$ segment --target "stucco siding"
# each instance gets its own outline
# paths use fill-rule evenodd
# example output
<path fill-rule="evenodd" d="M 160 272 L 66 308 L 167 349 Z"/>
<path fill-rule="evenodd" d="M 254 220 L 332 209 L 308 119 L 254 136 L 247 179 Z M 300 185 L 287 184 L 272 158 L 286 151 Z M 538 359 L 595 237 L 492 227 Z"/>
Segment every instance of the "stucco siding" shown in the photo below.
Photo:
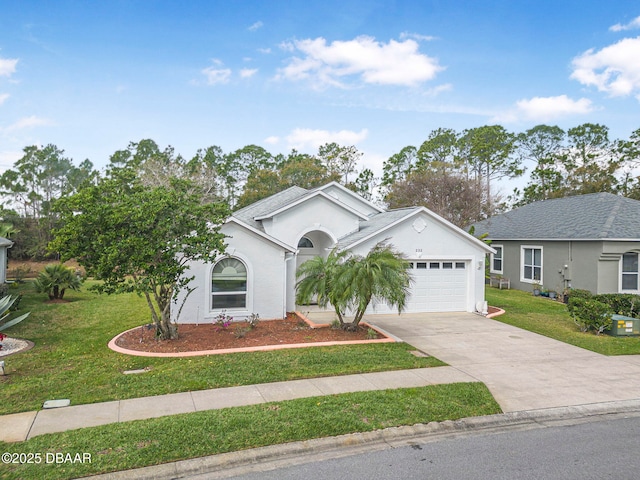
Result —
<path fill-rule="evenodd" d="M 317 196 L 304 202 L 304 208 L 292 208 L 274 216 L 271 221 L 263 223 L 266 233 L 286 243 L 295 247 L 301 236 L 310 231 L 317 230 L 323 231 L 336 239 L 358 229 L 360 217 L 356 214 L 337 204 L 321 196 Z"/>
<path fill-rule="evenodd" d="M 233 223 L 223 225 L 221 231 L 228 236 L 226 256 L 236 257 L 244 263 L 247 269 L 247 299 L 245 308 L 229 309 L 225 312 L 237 319 L 242 319 L 253 313 L 258 313 L 262 319 L 281 318 L 286 313 L 285 282 L 285 250 L 264 238 Z M 195 276 L 188 287 L 196 288 L 182 308 L 178 323 L 211 323 L 220 311 L 212 310 L 210 289 L 213 264 L 206 264 L 202 262 L 192 262 L 188 274 Z M 172 307 L 172 315 L 175 322 L 184 294 Z"/>

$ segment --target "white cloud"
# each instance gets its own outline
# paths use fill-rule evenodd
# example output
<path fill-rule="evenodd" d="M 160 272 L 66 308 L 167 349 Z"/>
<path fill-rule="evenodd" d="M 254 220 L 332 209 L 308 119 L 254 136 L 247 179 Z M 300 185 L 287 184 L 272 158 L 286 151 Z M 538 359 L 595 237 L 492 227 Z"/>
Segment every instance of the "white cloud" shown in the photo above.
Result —
<path fill-rule="evenodd" d="M 297 150 L 303 150 L 308 149 L 317 150 L 318 147 L 325 144 L 334 142 L 343 145 L 354 145 L 368 137 L 368 129 L 363 129 L 359 132 L 347 130 L 333 131 L 313 129 L 296 128 L 285 138 L 289 148 L 293 148 Z"/>
<path fill-rule="evenodd" d="M 264 54 L 270 54 L 271 52 L 271 48 L 258 48 L 257 52 Z"/>
<path fill-rule="evenodd" d="M 501 123 L 512 123 L 524 120 L 541 122 L 545 122 L 572 115 L 581 115 L 589 113 L 594 110 L 591 100 L 584 98 L 574 100 L 564 95 L 548 97 L 535 97 L 528 99 L 522 99 L 516 102 L 515 108 L 501 112 L 492 117 L 490 121 Z"/>
<path fill-rule="evenodd" d="M 616 32 L 640 28 L 640 16 L 639 16 L 634 19 L 628 23 L 623 25 L 619 23 L 612 26 L 608 30 Z"/>
<path fill-rule="evenodd" d="M 256 74 L 258 71 L 258 69 L 252 69 L 246 68 L 240 70 L 240 76 L 243 78 L 249 78 Z"/>
<path fill-rule="evenodd" d="M 4 76 L 8 77 L 15 73 L 17 62 L 18 64 L 18 59 L 12 59 L 0 58 L 0 76 Z"/>
<path fill-rule="evenodd" d="M 202 70 L 202 72 L 205 76 L 207 80 L 207 85 L 212 85 L 228 83 L 229 80 L 232 73 L 230 69 L 226 68 L 219 69 L 214 67 L 208 67 Z"/>
<path fill-rule="evenodd" d="M 52 125 L 51 121 L 47 119 L 34 116 L 25 117 L 10 125 L 1 129 L 2 132 L 7 133 L 34 127 Z"/>
<path fill-rule="evenodd" d="M 436 37 L 414 33 L 406 32 L 402 32 L 400 35 L 400 39 L 404 39 L 411 38 L 420 41 L 432 41 L 436 39 Z"/>
<path fill-rule="evenodd" d="M 414 86 L 432 79 L 444 68 L 438 64 L 438 60 L 420 53 L 418 44 L 415 40 L 409 39 L 400 42 L 392 40 L 385 44 L 367 36 L 361 36 L 349 41 L 335 41 L 329 44 L 324 38 L 298 40 L 281 44 L 281 48 L 300 52 L 303 57 L 295 57 L 290 60 L 287 66 L 280 70 L 277 78 L 295 81 L 308 80 L 317 88 L 329 86 L 347 87 L 344 81 L 356 75 L 361 81 L 368 84 L 387 85 Z"/>
<path fill-rule="evenodd" d="M 524 115 L 527 119 L 545 121 L 554 119 L 570 115 L 590 113 L 593 109 L 591 100 L 584 98 L 574 100 L 564 95 L 550 97 L 534 97 L 530 99 L 525 99 L 519 100 L 516 104 L 518 111 Z"/>
<path fill-rule="evenodd" d="M 640 91 L 640 42 L 640 37 L 623 39 L 612 45 L 605 47 L 599 51 L 589 50 L 574 59 L 572 63 L 574 70 L 570 77 L 585 85 L 594 85 L 598 90 L 606 92 L 612 96 L 626 96 Z"/>
<path fill-rule="evenodd" d="M 248 26 L 248 30 L 253 31 L 255 31 L 259 29 L 264 25 L 262 21 L 257 21 L 249 27 Z"/>
<path fill-rule="evenodd" d="M 271 145 L 275 145 L 279 143 L 280 139 L 278 136 L 269 136 L 263 141 L 266 143 Z"/>
<path fill-rule="evenodd" d="M 6 94 L 0 94 L 0 105 L 1 105 L 8 99 L 10 95 L 5 93 Z"/>

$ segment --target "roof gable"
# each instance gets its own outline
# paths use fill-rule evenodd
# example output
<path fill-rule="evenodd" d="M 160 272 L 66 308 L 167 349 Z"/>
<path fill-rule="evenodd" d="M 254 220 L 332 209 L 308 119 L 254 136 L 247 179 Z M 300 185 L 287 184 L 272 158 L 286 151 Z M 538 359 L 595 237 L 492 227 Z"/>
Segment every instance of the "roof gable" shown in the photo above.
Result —
<path fill-rule="evenodd" d="M 421 213 L 425 214 L 433 220 L 441 224 L 448 230 L 487 252 L 495 252 L 492 248 L 482 241 L 466 232 L 433 212 L 424 207 L 409 207 L 407 208 L 395 209 L 372 216 L 366 221 L 360 223 L 360 228 L 359 230 L 340 239 L 337 246 L 341 249 L 345 249 L 352 248 L 383 232 L 390 230 L 395 226 Z"/>
<path fill-rule="evenodd" d="M 318 197 L 323 198 L 329 202 L 337 205 L 362 219 L 366 219 L 367 217 L 364 213 L 360 212 L 346 204 L 321 191 L 317 190 L 299 197 L 294 200 L 282 205 L 279 207 L 254 217 L 254 220 L 258 221 L 270 218 L 296 207 L 300 206 L 314 198 Z"/>
<path fill-rule="evenodd" d="M 604 192 L 541 201 L 532 203 L 474 224 L 476 234 L 488 233 L 488 238 L 495 240 L 615 240 L 640 240 L 640 201 Z"/>

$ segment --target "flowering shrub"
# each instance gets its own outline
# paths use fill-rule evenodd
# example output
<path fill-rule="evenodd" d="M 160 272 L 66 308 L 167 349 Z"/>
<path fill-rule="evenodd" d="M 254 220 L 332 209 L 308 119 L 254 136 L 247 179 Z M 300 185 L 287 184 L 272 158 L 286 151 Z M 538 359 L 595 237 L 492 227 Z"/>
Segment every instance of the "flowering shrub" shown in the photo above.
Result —
<path fill-rule="evenodd" d="M 222 329 L 226 329 L 231 323 L 233 321 L 233 317 L 230 316 L 225 313 L 227 312 L 223 310 L 222 312 L 215 317 L 214 323 L 216 326 L 216 330 Z"/>

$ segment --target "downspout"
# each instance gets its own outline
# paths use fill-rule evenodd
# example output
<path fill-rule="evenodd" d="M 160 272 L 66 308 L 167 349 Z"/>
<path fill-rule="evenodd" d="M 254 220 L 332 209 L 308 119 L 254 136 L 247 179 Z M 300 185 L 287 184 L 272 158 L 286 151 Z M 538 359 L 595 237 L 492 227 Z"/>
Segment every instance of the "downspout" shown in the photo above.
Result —
<path fill-rule="evenodd" d="M 285 262 L 284 275 L 285 295 L 283 299 L 283 313 L 282 318 L 286 318 L 287 310 L 287 302 L 289 290 L 288 277 L 288 262 L 293 259 L 296 259 L 298 251 L 294 253 L 285 253 Z M 295 288 L 294 293 L 295 295 Z"/>

